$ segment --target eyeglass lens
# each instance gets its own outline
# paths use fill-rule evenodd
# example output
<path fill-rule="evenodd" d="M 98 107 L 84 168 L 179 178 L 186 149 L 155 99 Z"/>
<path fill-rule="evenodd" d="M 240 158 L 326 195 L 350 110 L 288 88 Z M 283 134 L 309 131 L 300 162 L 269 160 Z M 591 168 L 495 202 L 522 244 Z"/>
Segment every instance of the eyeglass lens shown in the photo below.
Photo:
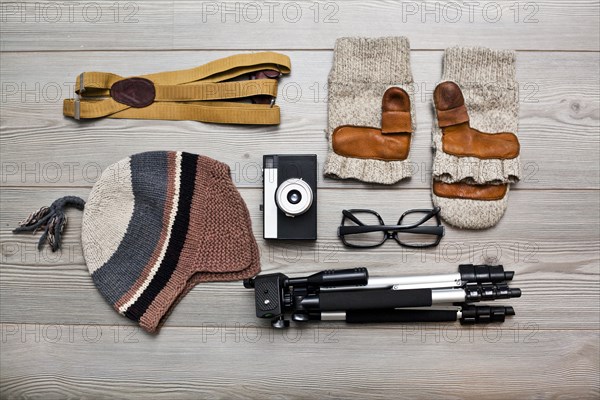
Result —
<path fill-rule="evenodd" d="M 434 245 L 439 239 L 437 235 L 402 232 L 398 232 L 396 238 L 397 241 L 402 245 L 413 247 L 425 247 Z M 431 216 L 428 220 L 422 221 L 430 213 L 427 211 L 410 211 L 400 218 L 397 225 L 406 226 L 418 224 L 423 227 L 428 226 L 439 226 L 435 216 Z"/>
<path fill-rule="evenodd" d="M 386 238 L 385 232 L 380 231 L 366 233 L 348 234 L 344 236 L 346 243 L 353 246 L 364 247 L 370 247 L 382 244 Z M 364 225 L 382 225 L 376 213 L 365 211 L 353 211 L 352 215 Z M 351 218 L 344 217 L 342 223 L 345 226 L 361 226 L 350 219 Z"/>

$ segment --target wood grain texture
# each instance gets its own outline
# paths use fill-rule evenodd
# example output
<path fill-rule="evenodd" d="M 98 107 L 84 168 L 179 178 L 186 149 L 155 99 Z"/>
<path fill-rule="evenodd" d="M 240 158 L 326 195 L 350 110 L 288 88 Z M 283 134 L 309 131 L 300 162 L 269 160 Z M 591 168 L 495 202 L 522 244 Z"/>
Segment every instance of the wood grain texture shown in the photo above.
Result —
<path fill-rule="evenodd" d="M 166 328 L 155 338 L 141 332 L 104 326 L 39 326 L 39 342 L 35 342 L 37 327 L 3 324 L 1 328 L 8 346 L 1 362 L 3 397 L 42 397 L 46 399 L 73 397 L 113 398 L 120 397 L 152 398 L 305 399 L 363 398 L 376 399 L 405 398 L 429 399 L 434 398 L 454 399 L 475 398 L 498 399 L 517 398 L 521 399 L 564 398 L 593 399 L 598 397 L 599 350 L 597 333 L 588 331 L 513 331 L 495 328 L 487 330 L 461 330 L 449 328 L 407 330 L 403 332 L 355 329 L 291 330 L 285 333 L 251 327 L 230 328 L 226 331 L 217 326 L 198 329 Z M 30 332 L 24 338 L 20 332 Z"/>
<path fill-rule="evenodd" d="M 414 251 L 390 244 L 369 250 L 346 250 L 340 244 L 336 231 L 341 219 L 341 209 L 370 208 L 377 210 L 386 221 L 395 221 L 406 209 L 430 207 L 430 191 L 414 190 L 403 192 L 394 189 L 358 190 L 321 189 L 318 193 L 319 242 L 266 242 L 262 237 L 262 213 L 259 209 L 262 199 L 262 189 L 242 189 L 241 193 L 248 206 L 252 220 L 254 233 L 260 245 L 265 271 L 283 267 L 297 257 L 297 264 L 326 264 L 327 254 L 309 255 L 315 248 L 331 246 L 339 263 L 362 263 L 369 267 L 398 268 L 400 264 L 409 262 L 417 268 L 427 268 L 428 264 L 439 264 L 442 269 L 459 262 L 499 262 L 509 266 L 539 264 L 556 271 L 566 272 L 579 267 L 593 266 L 598 262 L 597 237 L 590 234 L 599 227 L 593 223 L 598 220 L 600 212 L 596 206 L 598 199 L 598 191 L 543 191 L 544 197 L 535 192 L 536 201 L 531 201 L 532 192 L 523 190 L 510 193 L 508 210 L 499 224 L 485 232 L 461 230 L 448 226 L 443 241 L 437 248 Z M 64 195 L 77 195 L 86 198 L 90 191 L 86 188 L 68 189 L 64 188 L 4 188 L 1 194 L 3 212 L 0 217 L 0 237 L 3 244 L 2 261 L 16 265 L 50 265 L 83 264 L 80 242 L 82 212 L 74 210 L 68 212 L 69 224 L 64 233 L 65 254 L 55 253 L 45 250 L 38 254 L 35 248 L 39 237 L 28 234 L 13 235 L 10 230 L 32 211 Z M 295 255 L 295 249 L 302 250 L 308 254 Z M 289 248 L 289 254 L 284 255 L 283 248 Z"/>
<path fill-rule="evenodd" d="M 386 220 L 394 220 L 407 208 L 429 206 L 429 192 L 424 190 L 409 191 L 398 197 L 398 191 L 392 189 L 369 191 L 324 189 L 319 192 L 319 241 L 315 243 L 268 243 L 262 239 L 258 239 L 263 272 L 281 271 L 291 276 L 312 273 L 324 269 L 366 266 L 373 276 L 453 273 L 460 263 L 501 263 L 517 272 L 514 284 L 525 292 L 523 298 L 510 301 L 518 309 L 514 323 L 537 325 L 540 329 L 596 329 L 600 320 L 600 305 L 597 300 L 600 287 L 598 280 L 600 258 L 597 252 L 597 239 L 590 234 L 589 222 L 600 218 L 600 211 L 595 205 L 598 199 L 598 191 L 549 191 L 536 203 L 531 202 L 531 190 L 512 192 L 508 212 L 501 222 L 484 237 L 478 231 L 462 231 L 447 226 L 447 234 L 438 248 L 419 251 L 405 249 L 393 243 L 369 251 L 357 251 L 344 248 L 335 234 L 342 208 L 374 207 Z M 0 218 L 0 233 L 3 268 L 0 291 L 6 296 L 0 304 L 1 322 L 60 323 L 128 324 L 127 320 L 119 316 L 104 301 L 94 286 L 85 267 L 79 238 L 82 212 L 69 212 L 69 225 L 65 232 L 63 250 L 53 254 L 47 247 L 41 252 L 36 251 L 37 238 L 29 235 L 11 235 L 10 230 L 19 218 L 60 196 L 63 189 L 8 188 L 3 191 L 1 199 L 6 211 Z M 252 293 L 236 283 L 203 284 L 188 294 L 169 319 L 168 326 L 201 326 L 206 323 L 255 323 Z M 249 207 L 255 235 L 262 238 L 262 215 L 258 206 L 262 200 L 262 191 L 257 189 L 242 189 L 241 193 Z M 69 193 L 86 197 L 88 190 L 83 187 Z M 560 223 L 546 216 L 561 215 L 564 220 Z M 571 204 L 568 213 L 564 209 L 564 204 Z"/>
<path fill-rule="evenodd" d="M 211 156 L 229 164 L 237 186 L 261 187 L 262 154 L 292 152 L 317 154 L 321 171 L 327 150 L 325 133 L 327 109 L 326 100 L 326 85 L 332 57 L 331 52 L 295 51 L 286 53 L 292 57 L 293 74 L 281 82 L 278 102 L 282 108 L 282 125 L 275 127 L 226 126 L 186 121 L 146 121 L 106 119 L 80 122 L 62 117 L 62 98 L 72 97 L 73 80 L 81 71 L 104 70 L 126 75 L 193 67 L 226 55 L 232 52 L 118 52 L 52 53 L 52 63 L 46 63 L 48 55 L 41 53 L 6 53 L 0 62 L 3 86 L 0 145 L 2 153 L 2 184 L 23 186 L 52 185 L 91 187 L 104 168 L 124 157 L 142 151 L 162 149 L 179 149 Z M 598 132 L 600 121 L 600 82 L 597 53 L 579 53 L 519 52 L 517 66 L 521 103 L 519 137 L 522 145 L 523 179 L 514 189 L 599 188 L 600 178 L 597 166 L 600 155 Z M 394 186 L 400 188 L 429 188 L 432 158 L 430 149 L 432 116 L 431 94 L 441 74 L 442 52 L 413 52 L 412 57 L 416 93 L 417 131 L 414 136 L 410 155 L 414 168 L 413 179 Z M 343 188 L 354 187 L 367 189 L 373 186 L 350 181 L 325 179 L 318 173 L 321 187 Z M 569 71 L 568 81 L 563 71 Z M 45 63 L 43 72 L 38 68 Z"/>
<path fill-rule="evenodd" d="M 15 266 L 5 264 L 0 288 L 3 294 L 0 310 L 4 323 L 51 324 L 58 323 L 75 325 L 88 324 L 134 326 L 133 322 L 117 314 L 94 287 L 85 265 L 44 267 L 42 272 L 40 266 Z M 580 330 L 593 330 L 598 328 L 600 308 L 597 294 L 600 287 L 592 269 L 565 273 L 540 271 L 529 272 L 520 267 L 512 286 L 522 289 L 524 297 L 496 303 L 515 307 L 517 315 L 508 319 L 502 327 L 508 329 L 514 329 L 519 326 L 528 326 L 540 330 L 557 329 Z M 229 283 L 209 283 L 198 286 L 185 297 L 169 317 L 166 328 L 187 327 L 252 325 L 266 328 L 270 326 L 268 320 L 258 320 L 255 316 L 253 292 L 243 288 L 241 282 Z M 414 324 L 374 324 L 359 328 L 369 331 L 400 331 L 424 325 Z M 342 329 L 360 329 L 340 322 L 306 324 L 311 328 L 324 327 Z M 316 267 L 309 268 L 305 267 L 292 270 L 278 269 L 293 276 L 299 276 L 319 271 Z M 410 274 L 406 270 L 398 271 L 372 272 L 375 268 L 368 268 L 373 276 Z M 448 265 L 441 273 L 455 272 L 457 266 Z M 453 327 L 457 330 L 460 325 L 454 322 Z"/>
<path fill-rule="evenodd" d="M 600 5 L 596 0 L 515 2 L 480 1 L 470 12 L 465 1 L 284 1 L 280 2 L 164 0 L 69 2 L 0 0 L 0 398 L 205 398 L 302 399 L 306 398 L 383 399 L 409 398 L 480 399 L 598 399 L 600 395 L 600 73 L 598 66 Z M 37 237 L 9 233 L 30 211 L 69 193 L 86 198 L 102 169 L 135 152 L 174 149 L 204 154 L 228 163 L 249 209 L 260 248 L 263 271 L 302 275 L 324 269 L 366 266 L 373 276 L 450 273 L 461 263 L 500 263 L 517 272 L 513 286 L 522 288 L 524 297 L 497 303 L 514 305 L 517 315 L 501 325 L 462 327 L 458 324 L 382 324 L 354 327 L 334 322 L 313 323 L 281 333 L 255 317 L 253 293 L 238 282 L 201 284 L 189 293 L 175 309 L 158 335 L 150 336 L 111 309 L 94 286 L 84 263 L 80 240 L 81 212 L 71 211 L 62 252 L 36 251 Z M 508 211 L 496 228 L 478 232 L 449 229 L 439 248 L 414 253 L 391 243 L 371 251 L 348 251 L 335 235 L 342 208 L 366 207 L 378 210 L 386 221 L 394 221 L 405 209 L 430 206 L 432 92 L 441 75 L 443 48 L 457 44 L 516 49 L 520 100 L 520 137 L 525 176 L 511 192 Z M 388 187 L 319 178 L 319 240 L 315 243 L 266 243 L 262 238 L 260 157 L 268 153 L 316 153 L 321 166 L 326 156 L 327 81 L 335 38 L 348 35 L 406 35 L 411 40 L 417 123 L 411 154 L 415 169 L 413 179 Z M 74 78 L 83 71 L 102 70 L 128 75 L 187 68 L 243 51 L 279 50 L 291 56 L 294 73 L 281 81 L 278 103 L 282 108 L 282 124 L 277 127 L 222 126 L 182 121 L 97 120 L 78 123 L 62 117 L 62 99 L 72 97 Z"/>
<path fill-rule="evenodd" d="M 459 43 L 466 45 L 486 45 L 492 42 L 497 46 L 522 50 L 578 50 L 597 51 L 600 42 L 597 36 L 589 33 L 596 30 L 599 11 L 598 2 L 591 0 L 581 0 L 566 2 L 555 0 L 539 0 L 535 2 L 457 1 L 357 1 L 293 1 L 271 2 L 241 1 L 151 1 L 115 2 L 111 0 L 99 0 L 92 3 L 81 2 L 71 7 L 58 3 L 30 0 L 19 2 L 2 0 L 3 16 L 1 49 L 5 51 L 67 50 L 199 49 L 332 49 L 336 37 L 362 35 L 374 36 L 409 35 L 414 49 L 441 49 Z"/>

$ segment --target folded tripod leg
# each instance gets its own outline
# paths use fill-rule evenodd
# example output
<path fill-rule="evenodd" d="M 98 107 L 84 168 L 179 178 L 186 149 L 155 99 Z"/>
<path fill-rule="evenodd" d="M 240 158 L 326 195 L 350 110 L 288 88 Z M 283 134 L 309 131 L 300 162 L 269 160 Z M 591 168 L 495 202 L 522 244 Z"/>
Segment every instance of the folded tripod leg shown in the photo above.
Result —
<path fill-rule="evenodd" d="M 417 289 L 395 290 L 384 289 L 362 290 L 326 291 L 304 297 L 300 302 L 301 308 L 310 311 L 365 310 L 402 308 L 403 307 L 428 307 L 433 304 L 473 302 L 520 297 L 521 293 L 520 289 L 512 289 L 504 284 L 497 284 L 479 285 L 468 285 L 464 288 L 440 289 Z"/>
<path fill-rule="evenodd" d="M 414 276 L 384 277 L 369 277 L 367 285 L 351 287 L 340 285 L 333 287 L 321 287 L 321 292 L 330 291 L 355 290 L 390 289 L 401 290 L 423 288 L 444 288 L 461 287 L 467 284 L 479 284 L 502 283 L 512 280 L 514 276 L 514 272 L 510 271 L 505 271 L 502 265 L 483 265 L 463 264 L 459 266 L 459 272 L 450 274 Z"/>
<path fill-rule="evenodd" d="M 459 320 L 461 324 L 479 324 L 497 322 L 504 322 L 506 317 L 515 315 L 513 307 L 497 306 L 483 306 L 465 305 L 455 310 L 441 309 L 389 309 L 367 310 L 355 310 L 336 312 L 317 312 L 309 313 L 309 320 L 343 320 L 349 323 L 357 324 L 370 323 L 385 323 L 396 322 L 407 323 L 430 322 L 453 322 Z"/>

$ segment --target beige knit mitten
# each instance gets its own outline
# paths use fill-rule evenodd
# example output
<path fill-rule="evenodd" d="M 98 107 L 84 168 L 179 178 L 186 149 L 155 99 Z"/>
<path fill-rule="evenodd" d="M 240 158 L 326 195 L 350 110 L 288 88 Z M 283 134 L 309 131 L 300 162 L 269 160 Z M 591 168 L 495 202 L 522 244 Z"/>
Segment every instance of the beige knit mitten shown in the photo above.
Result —
<path fill-rule="evenodd" d="M 351 178 L 367 182 L 391 184 L 411 175 L 409 152 L 411 137 L 416 125 L 412 89 L 413 81 L 410 64 L 410 46 L 406 37 L 384 37 L 382 38 L 341 38 L 336 41 L 333 65 L 329 77 L 328 100 L 328 123 L 327 134 L 329 145 L 329 152 L 325 163 L 324 172 L 326 176 L 344 179 Z"/>
<path fill-rule="evenodd" d="M 467 229 L 484 229 L 496 225 L 506 210 L 510 183 L 518 182 L 520 175 L 519 144 L 516 134 L 518 126 L 518 95 L 515 68 L 515 52 L 505 50 L 493 50 L 479 47 L 471 48 L 454 47 L 446 50 L 444 56 L 444 69 L 442 81 L 434 91 L 434 107 L 436 115 L 433 128 L 433 145 L 434 149 L 432 198 L 434 205 L 441 207 L 441 216 L 448 224 Z"/>

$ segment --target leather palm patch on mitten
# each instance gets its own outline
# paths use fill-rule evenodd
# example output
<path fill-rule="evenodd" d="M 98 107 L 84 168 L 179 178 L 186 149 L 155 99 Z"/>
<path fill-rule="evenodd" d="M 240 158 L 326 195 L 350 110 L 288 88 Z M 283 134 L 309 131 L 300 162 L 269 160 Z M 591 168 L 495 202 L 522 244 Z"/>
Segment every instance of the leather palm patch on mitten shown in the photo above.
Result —
<path fill-rule="evenodd" d="M 373 159 L 385 161 L 400 161 L 408 159 L 412 132 L 410 108 L 410 99 L 406 91 L 398 87 L 391 87 L 383 94 L 382 105 L 381 128 L 349 125 L 343 125 L 336 128 L 332 136 L 332 144 L 334 152 L 340 156 L 364 159 Z"/>
<path fill-rule="evenodd" d="M 499 133 L 487 133 L 471 128 L 469 121 L 469 115 L 464 103 L 464 98 L 460 88 L 455 82 L 443 82 L 436 87 L 433 95 L 438 121 L 438 125 L 442 130 L 443 152 L 460 157 L 475 157 L 481 159 L 513 159 L 519 155 L 520 148 L 518 138 L 512 133 L 503 132 Z"/>

